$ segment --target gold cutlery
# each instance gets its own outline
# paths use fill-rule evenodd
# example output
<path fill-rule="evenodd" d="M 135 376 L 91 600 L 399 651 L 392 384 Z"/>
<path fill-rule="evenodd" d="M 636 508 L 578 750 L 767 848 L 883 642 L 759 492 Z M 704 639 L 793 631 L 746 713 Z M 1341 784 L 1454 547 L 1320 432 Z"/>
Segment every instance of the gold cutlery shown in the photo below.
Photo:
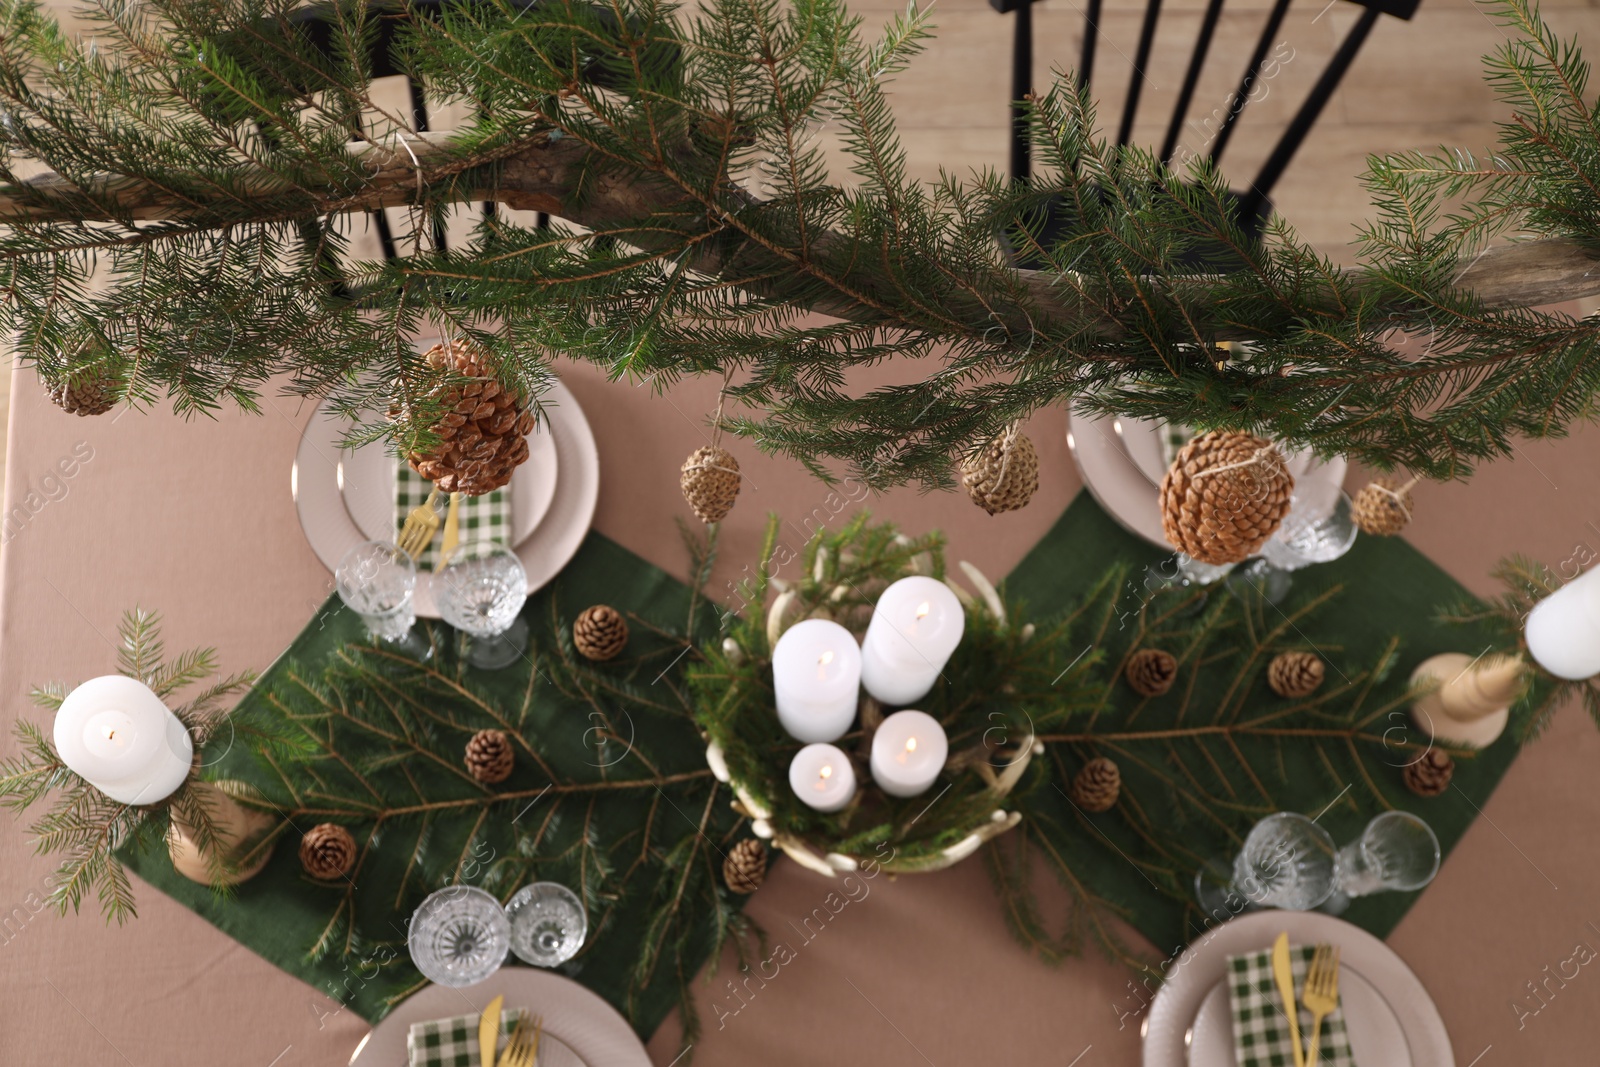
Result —
<path fill-rule="evenodd" d="M 428 548 L 439 529 L 440 519 L 435 507 L 440 491 L 434 488 L 425 502 L 409 512 L 397 540 L 398 547 L 415 561 Z"/>
<path fill-rule="evenodd" d="M 496 1052 L 501 1024 L 503 996 L 497 995 L 488 1004 L 480 1017 L 479 1030 L 480 1060 L 481 1067 L 496 1067 Z"/>
<path fill-rule="evenodd" d="M 500 1058 L 499 1067 L 535 1067 L 537 1060 L 542 1030 L 542 1016 L 534 1016 L 531 1033 L 528 1027 L 528 1016 L 524 1015 L 519 1020 L 505 1051 Z"/>
<path fill-rule="evenodd" d="M 441 545 L 440 564 L 442 566 L 448 563 L 451 555 L 459 545 L 459 518 L 461 493 L 455 492 L 450 494 L 450 501 L 447 516 L 445 520 L 443 538 Z"/>
<path fill-rule="evenodd" d="M 1320 1030 L 1324 1018 L 1338 1006 L 1338 978 L 1340 951 L 1338 947 L 1319 943 L 1315 949 L 1302 996 L 1303 1003 L 1313 1016 L 1307 1063 L 1307 1067 L 1316 1067 L 1319 1061 Z"/>
<path fill-rule="evenodd" d="M 1289 1025 L 1290 1033 L 1293 1042 L 1295 1067 L 1306 1067 L 1299 1029 L 1297 1000 L 1295 994 L 1288 936 L 1286 931 L 1278 935 L 1273 947 L 1271 960 L 1274 977 Z"/>

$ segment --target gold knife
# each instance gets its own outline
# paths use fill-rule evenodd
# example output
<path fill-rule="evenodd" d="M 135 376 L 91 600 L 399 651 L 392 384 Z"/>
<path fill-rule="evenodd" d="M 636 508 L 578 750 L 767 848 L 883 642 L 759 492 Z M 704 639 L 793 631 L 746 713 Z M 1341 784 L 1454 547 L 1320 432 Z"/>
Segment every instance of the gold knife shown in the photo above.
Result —
<path fill-rule="evenodd" d="M 444 528 L 440 554 L 440 566 L 446 565 L 459 544 L 459 518 L 462 493 L 455 492 L 451 494 Z"/>
<path fill-rule="evenodd" d="M 480 1019 L 479 1028 L 480 1060 L 482 1067 L 495 1067 L 497 1046 L 500 1033 L 503 996 L 497 995 L 485 1008 Z"/>
<path fill-rule="evenodd" d="M 1298 1021 L 1298 1007 L 1295 995 L 1288 936 L 1287 932 L 1281 932 L 1275 942 L 1272 951 L 1272 968 L 1278 989 L 1289 1023 L 1290 1032 L 1294 1047 L 1294 1067 L 1305 1067 L 1305 1056 L 1302 1047 Z"/>

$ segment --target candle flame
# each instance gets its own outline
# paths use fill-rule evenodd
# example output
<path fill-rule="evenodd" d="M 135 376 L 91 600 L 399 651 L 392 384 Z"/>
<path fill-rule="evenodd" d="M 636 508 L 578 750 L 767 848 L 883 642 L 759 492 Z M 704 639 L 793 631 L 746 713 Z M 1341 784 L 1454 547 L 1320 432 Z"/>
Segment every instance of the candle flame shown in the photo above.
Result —
<path fill-rule="evenodd" d="M 906 741 L 903 751 L 896 756 L 896 761 L 902 764 L 907 763 L 907 756 L 915 751 L 917 747 L 917 739 L 914 737 L 909 737 Z"/>
<path fill-rule="evenodd" d="M 931 611 L 931 603 L 928 601 L 924 601 L 919 606 L 915 614 L 916 619 L 919 621 L 927 616 Z"/>
<path fill-rule="evenodd" d="M 826 666 L 834 660 L 836 654 L 831 650 L 826 650 L 818 657 L 817 679 L 820 683 L 827 680 L 826 671 Z"/>
<path fill-rule="evenodd" d="M 815 783 L 814 788 L 819 791 L 825 790 L 827 783 L 827 779 L 831 777 L 833 773 L 833 768 L 831 764 L 822 766 L 819 770 L 818 775 L 819 781 Z"/>

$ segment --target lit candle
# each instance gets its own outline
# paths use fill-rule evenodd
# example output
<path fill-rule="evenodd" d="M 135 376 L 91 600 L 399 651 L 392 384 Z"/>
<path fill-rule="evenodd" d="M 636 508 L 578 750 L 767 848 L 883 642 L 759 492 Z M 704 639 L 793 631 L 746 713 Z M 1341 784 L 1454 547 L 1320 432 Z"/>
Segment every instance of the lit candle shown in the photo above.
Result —
<path fill-rule="evenodd" d="M 917 701 L 930 691 L 961 638 L 964 628 L 964 612 L 958 599 L 945 583 L 926 576 L 911 576 L 895 582 L 884 591 L 877 604 L 862 645 L 862 684 L 873 697 L 888 706 L 901 706 Z"/>
<path fill-rule="evenodd" d="M 1576 680 L 1588 678 L 1600 673 L 1600 568 L 1595 568 L 1572 580 L 1537 604 L 1528 615 L 1524 626 L 1529 653 L 1550 673 L 1565 679 Z"/>
<path fill-rule="evenodd" d="M 944 730 L 932 716 L 917 710 L 903 710 L 887 717 L 877 729 L 872 742 L 870 765 L 874 782 L 886 793 L 901 797 L 915 796 L 928 790 L 944 767 L 948 753 L 948 742 Z"/>
<path fill-rule="evenodd" d="M 784 729 L 797 740 L 808 743 L 838 740 L 850 729 L 856 715 L 862 666 L 861 651 L 852 634 L 843 627 L 828 620 L 810 619 L 793 624 L 780 638 L 773 652 L 773 675 L 777 712 Z"/>
<path fill-rule="evenodd" d="M 855 774 L 847 756 L 838 748 L 830 744 L 815 743 L 806 745 L 795 756 L 790 765 L 789 778 L 791 788 L 799 799 L 808 806 L 822 812 L 837 812 L 849 803 L 856 791 Z"/>
<path fill-rule="evenodd" d="M 185 781 L 192 767 L 193 743 L 187 729 L 150 688 L 136 680 L 118 674 L 90 679 L 67 695 L 56 715 L 52 734 L 57 751 L 69 768 L 111 799 L 128 804 L 149 805 L 168 797 Z"/>

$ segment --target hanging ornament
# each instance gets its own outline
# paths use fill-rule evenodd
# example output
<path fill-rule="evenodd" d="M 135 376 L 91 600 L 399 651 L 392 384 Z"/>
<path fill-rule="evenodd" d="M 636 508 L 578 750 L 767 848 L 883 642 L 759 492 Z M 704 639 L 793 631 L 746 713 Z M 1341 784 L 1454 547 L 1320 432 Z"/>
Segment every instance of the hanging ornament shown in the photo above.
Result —
<path fill-rule="evenodd" d="M 741 476 L 738 463 L 731 453 L 717 445 L 700 447 L 686 459 L 681 468 L 680 485 L 681 491 L 699 519 L 708 525 L 722 521 L 731 510 L 739 493 Z"/>
<path fill-rule="evenodd" d="M 1116 764 L 1110 759 L 1099 757 L 1088 762 L 1076 774 L 1070 788 L 1072 802 L 1085 811 L 1092 813 L 1103 813 L 1116 805 L 1120 792 L 1120 772 Z"/>
<path fill-rule="evenodd" d="M 1124 674 L 1131 688 L 1142 696 L 1151 697 L 1162 695 L 1171 689 L 1176 677 L 1178 663 L 1174 656 L 1162 650 L 1147 648 L 1134 652 L 1127 662 Z"/>
<path fill-rule="evenodd" d="M 299 850 L 299 859 L 306 873 L 319 880 L 330 880 L 342 877 L 349 873 L 357 858 L 357 847 L 353 837 L 344 827 L 331 823 L 324 823 L 315 826 L 304 835 Z"/>
<path fill-rule="evenodd" d="M 409 466 L 442 492 L 478 496 L 508 485 L 517 466 L 529 457 L 526 435 L 534 429 L 535 417 L 523 395 L 505 390 L 490 371 L 487 352 L 472 342 L 458 339 L 435 345 L 423 356 L 431 368 L 454 379 L 441 382 L 432 394 L 446 412 L 431 430 L 440 439 L 433 449 L 408 455 Z M 390 409 L 391 419 L 400 417 L 398 404 Z"/>
<path fill-rule="evenodd" d="M 47 394 L 52 402 L 69 414 L 81 416 L 99 415 L 111 410 L 115 403 L 116 382 L 110 375 L 94 371 L 75 373 L 50 385 Z"/>
<path fill-rule="evenodd" d="M 581 612 L 572 625 L 572 634 L 574 645 L 580 654 L 593 661 L 605 661 L 615 658 L 626 646 L 629 636 L 628 624 L 621 614 L 607 605 L 594 605 Z"/>
<path fill-rule="evenodd" d="M 730 850 L 723 863 L 723 874 L 726 885 L 733 893 L 744 894 L 752 893 L 763 884 L 767 867 L 767 849 L 759 839 L 751 838 L 741 841 Z"/>
<path fill-rule="evenodd" d="M 484 729 L 478 731 L 469 741 L 465 750 L 465 764 L 473 778 L 486 784 L 494 784 L 506 780 L 514 768 L 514 754 L 508 733 L 497 729 Z"/>
<path fill-rule="evenodd" d="M 1012 424 L 1009 428 L 963 459 L 961 466 L 961 480 L 971 499 L 991 515 L 1022 508 L 1028 504 L 1038 487 L 1039 464 L 1035 447 L 1027 436 L 1021 433 L 1018 424 Z"/>
<path fill-rule="evenodd" d="M 1289 651 L 1278 654 L 1270 663 L 1268 670 L 1268 684 L 1275 693 L 1285 698 L 1297 698 L 1307 696 L 1316 690 L 1324 681 L 1325 669 L 1323 661 L 1314 654 L 1302 651 Z"/>
<path fill-rule="evenodd" d="M 1214 565 L 1238 563 L 1254 555 L 1279 526 L 1289 509 L 1294 480 L 1279 449 L 1271 442 L 1247 433 L 1224 431 L 1204 434 L 1189 441 L 1177 454 L 1159 489 L 1164 535 L 1173 546 L 1196 561 Z"/>
<path fill-rule="evenodd" d="M 1358 493 L 1352 503 L 1351 517 L 1356 526 L 1364 533 L 1375 536 L 1392 536 L 1401 532 L 1412 517 L 1412 498 L 1409 491 L 1419 479 L 1413 478 L 1402 485 L 1398 479 L 1380 476 L 1372 481 Z"/>

